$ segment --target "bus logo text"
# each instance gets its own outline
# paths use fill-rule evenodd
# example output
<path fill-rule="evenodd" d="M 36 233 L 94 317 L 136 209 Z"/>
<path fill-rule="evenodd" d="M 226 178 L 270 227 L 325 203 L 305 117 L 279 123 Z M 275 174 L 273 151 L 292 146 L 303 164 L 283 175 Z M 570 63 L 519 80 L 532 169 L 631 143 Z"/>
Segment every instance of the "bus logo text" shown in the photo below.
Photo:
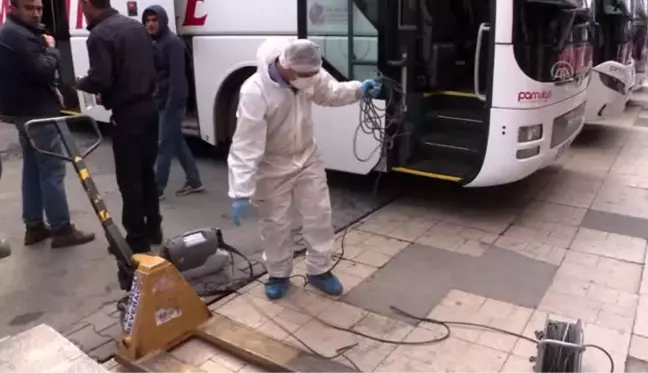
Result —
<path fill-rule="evenodd" d="M 526 101 L 545 101 L 551 98 L 553 92 L 549 91 L 519 91 L 517 97 L 517 102 Z"/>

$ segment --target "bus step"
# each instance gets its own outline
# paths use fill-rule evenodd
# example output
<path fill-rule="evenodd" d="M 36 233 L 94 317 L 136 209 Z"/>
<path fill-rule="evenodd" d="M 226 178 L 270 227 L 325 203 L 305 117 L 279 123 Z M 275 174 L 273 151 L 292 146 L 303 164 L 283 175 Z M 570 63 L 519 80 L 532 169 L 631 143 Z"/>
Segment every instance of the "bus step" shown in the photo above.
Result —
<path fill-rule="evenodd" d="M 429 174 L 431 178 L 441 178 L 433 175 L 443 175 L 446 180 L 456 179 L 456 182 L 462 182 L 466 179 L 470 179 L 480 169 L 470 163 L 453 157 L 437 157 L 428 159 L 414 158 L 402 167 L 418 173 L 423 176 Z"/>
<path fill-rule="evenodd" d="M 439 152 L 457 155 L 475 155 L 482 154 L 485 144 L 482 138 L 459 133 L 443 133 L 433 132 L 425 134 L 420 137 L 420 143 L 426 153 L 435 153 Z"/>

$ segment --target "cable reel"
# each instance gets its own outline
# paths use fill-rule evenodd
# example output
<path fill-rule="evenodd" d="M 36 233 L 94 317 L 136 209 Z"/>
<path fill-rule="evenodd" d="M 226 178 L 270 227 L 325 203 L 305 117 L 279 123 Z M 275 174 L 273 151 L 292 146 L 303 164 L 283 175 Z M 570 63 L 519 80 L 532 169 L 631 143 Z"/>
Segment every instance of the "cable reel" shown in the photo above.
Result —
<path fill-rule="evenodd" d="M 535 362 L 534 371 L 539 373 L 542 372 L 581 372 L 582 358 L 583 352 L 585 351 L 583 326 L 580 320 L 575 323 L 547 319 L 544 330 L 534 332 L 538 341 L 537 346 L 537 354 L 535 358 L 531 357 L 531 361 Z"/>

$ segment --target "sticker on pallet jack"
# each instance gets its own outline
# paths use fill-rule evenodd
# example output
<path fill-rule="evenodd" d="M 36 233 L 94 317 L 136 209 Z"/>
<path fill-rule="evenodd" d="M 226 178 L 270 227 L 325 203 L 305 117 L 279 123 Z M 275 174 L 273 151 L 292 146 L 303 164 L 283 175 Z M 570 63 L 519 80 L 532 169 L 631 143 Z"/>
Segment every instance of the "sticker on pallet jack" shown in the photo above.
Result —
<path fill-rule="evenodd" d="M 138 277 L 134 276 L 131 286 L 128 304 L 125 316 L 124 317 L 124 323 L 123 328 L 126 333 L 131 333 L 133 328 L 136 316 L 137 307 L 141 296 L 139 282 Z"/>
<path fill-rule="evenodd" d="M 182 312 L 179 308 L 162 308 L 156 310 L 155 315 L 156 322 L 157 326 L 159 326 L 181 316 Z"/>

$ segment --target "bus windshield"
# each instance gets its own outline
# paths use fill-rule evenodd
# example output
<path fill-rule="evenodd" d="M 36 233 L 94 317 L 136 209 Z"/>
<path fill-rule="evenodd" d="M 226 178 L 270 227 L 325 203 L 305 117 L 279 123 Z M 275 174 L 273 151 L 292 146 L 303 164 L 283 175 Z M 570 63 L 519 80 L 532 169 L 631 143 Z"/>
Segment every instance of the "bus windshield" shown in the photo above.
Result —
<path fill-rule="evenodd" d="M 595 20 L 598 26 L 597 32 L 596 49 L 594 56 L 594 63 L 598 64 L 608 61 L 615 61 L 625 64 L 629 63 L 631 59 L 632 49 L 632 16 L 631 11 L 633 7 L 629 0 L 593 0 L 593 12 Z"/>
<path fill-rule="evenodd" d="M 591 17 L 586 3 L 582 0 L 514 0 L 513 44 L 516 60 L 520 67 L 530 78 L 540 82 L 565 82 L 584 77 L 590 71 L 592 59 L 591 40 Z"/>
<path fill-rule="evenodd" d="M 645 71 L 646 57 L 646 47 L 648 32 L 648 15 L 646 12 L 646 7 L 645 0 L 634 0 L 633 5 L 633 45 L 632 58 L 635 59 L 637 71 Z"/>

